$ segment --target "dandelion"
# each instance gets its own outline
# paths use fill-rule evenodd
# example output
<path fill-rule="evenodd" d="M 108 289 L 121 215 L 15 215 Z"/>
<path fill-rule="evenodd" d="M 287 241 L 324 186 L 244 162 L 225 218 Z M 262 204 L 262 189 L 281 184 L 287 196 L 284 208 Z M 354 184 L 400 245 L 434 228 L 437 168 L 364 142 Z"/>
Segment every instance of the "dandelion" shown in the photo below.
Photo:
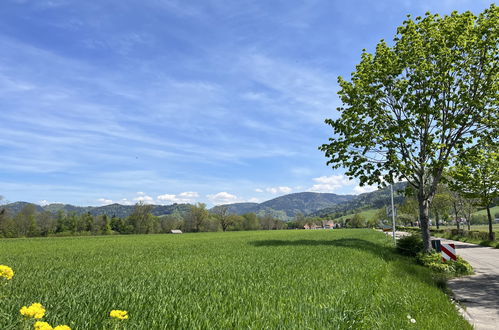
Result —
<path fill-rule="evenodd" d="M 412 319 L 411 317 L 410 322 L 414 324 L 415 322 L 416 324 L 416 321 L 413 317 Z"/>
<path fill-rule="evenodd" d="M 45 308 L 39 303 L 33 303 L 32 305 L 28 307 L 24 306 L 20 309 L 20 313 L 24 316 L 28 318 L 41 319 L 45 314 Z"/>
<path fill-rule="evenodd" d="M 52 329 L 55 330 L 71 330 L 71 328 L 69 326 L 65 325 L 59 325 L 54 328 Z"/>
<path fill-rule="evenodd" d="M 53 330 L 53 327 L 47 322 L 37 321 L 34 325 L 34 329 L 37 330 Z"/>
<path fill-rule="evenodd" d="M 14 275 L 13 269 L 8 266 L 4 265 L 0 265 L 0 278 L 2 278 L 2 277 L 8 280 L 12 279 L 12 278 Z"/>
<path fill-rule="evenodd" d="M 113 318 L 122 320 L 127 319 L 129 318 L 128 313 L 127 311 L 119 310 L 112 310 L 109 315 Z"/>

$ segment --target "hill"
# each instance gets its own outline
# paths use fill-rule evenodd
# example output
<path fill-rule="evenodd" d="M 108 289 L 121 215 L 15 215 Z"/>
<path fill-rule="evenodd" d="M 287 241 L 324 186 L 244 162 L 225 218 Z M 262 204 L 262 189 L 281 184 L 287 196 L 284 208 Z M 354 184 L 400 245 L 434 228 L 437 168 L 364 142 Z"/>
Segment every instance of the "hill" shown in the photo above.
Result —
<path fill-rule="evenodd" d="M 362 210 L 379 208 L 389 204 L 390 200 L 390 188 L 384 189 L 358 195 L 341 195 L 329 193 L 302 192 L 285 195 L 260 203 L 241 203 L 227 204 L 230 213 L 241 214 L 253 212 L 259 215 L 269 214 L 283 220 L 289 220 L 299 213 L 306 215 L 325 217 L 337 217 Z M 115 216 L 123 218 L 129 216 L 133 211 L 134 205 L 112 204 L 98 207 L 88 206 L 75 206 L 68 204 L 51 204 L 43 206 L 35 205 L 37 212 L 49 211 L 54 214 L 62 210 L 66 213 L 74 212 L 79 215 L 88 212 L 94 216 L 105 214 L 111 217 Z M 190 204 L 174 204 L 170 205 L 153 205 L 152 214 L 159 216 L 176 212 L 183 213 L 189 210 Z M 29 203 L 23 202 L 18 202 L 5 205 L 6 209 L 12 214 L 16 214 Z M 406 187 L 404 183 L 400 183 L 395 186 L 395 190 L 402 190 Z M 399 203 L 403 201 L 403 195 L 397 194 L 394 202 Z M 210 210 L 214 211 L 220 206 L 216 206 Z"/>
<path fill-rule="evenodd" d="M 252 212 L 263 215 L 263 214 L 268 213 L 285 220 L 293 217 L 298 213 L 309 214 L 331 206 L 347 202 L 355 198 L 355 195 L 339 195 L 331 193 L 302 192 L 285 195 L 260 203 L 241 203 L 227 204 L 230 213 L 242 214 Z M 216 210 L 216 206 L 211 210 Z"/>
<path fill-rule="evenodd" d="M 52 204 L 41 206 L 34 204 L 36 211 L 41 212 L 47 211 L 55 214 L 60 211 L 67 213 L 73 213 L 80 215 L 88 212 L 89 213 L 95 216 L 104 214 L 110 217 L 115 216 L 122 218 L 129 216 L 133 211 L 135 205 L 130 205 L 112 204 L 98 207 L 88 206 L 76 206 L 68 204 L 62 204 L 58 203 L 56 204 Z M 171 205 L 153 205 L 151 213 L 157 216 L 171 214 L 175 212 L 184 213 L 189 209 L 189 204 L 173 204 Z M 17 202 L 13 203 L 7 204 L 3 207 L 11 214 L 17 214 L 27 205 L 32 204 L 25 202 Z"/>
<path fill-rule="evenodd" d="M 360 194 L 356 196 L 352 199 L 343 203 L 331 206 L 309 214 L 313 216 L 338 218 L 343 215 L 350 214 L 361 211 L 371 209 L 378 209 L 386 206 L 391 203 L 391 196 L 390 187 L 386 187 L 372 192 Z M 401 182 L 394 185 L 394 200 L 395 204 L 399 204 L 403 202 L 405 198 L 403 192 L 406 186 L 406 182 Z"/>

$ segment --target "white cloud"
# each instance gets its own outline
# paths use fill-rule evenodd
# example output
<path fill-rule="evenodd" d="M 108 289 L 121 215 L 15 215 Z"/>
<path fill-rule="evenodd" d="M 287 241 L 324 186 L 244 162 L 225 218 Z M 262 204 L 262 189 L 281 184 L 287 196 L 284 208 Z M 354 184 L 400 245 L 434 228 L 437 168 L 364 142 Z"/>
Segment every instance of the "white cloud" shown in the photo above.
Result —
<path fill-rule="evenodd" d="M 293 189 L 290 187 L 284 186 L 281 186 L 277 187 L 269 187 L 265 189 L 268 192 L 272 194 L 287 194 L 291 193 Z"/>
<path fill-rule="evenodd" d="M 377 186 L 357 186 L 353 188 L 353 192 L 356 194 L 360 194 L 369 192 L 376 191 L 377 190 Z"/>
<path fill-rule="evenodd" d="M 137 192 L 136 194 L 140 196 L 144 196 L 146 194 L 143 192 Z"/>
<path fill-rule="evenodd" d="M 46 200 L 40 200 L 42 201 L 38 201 L 38 204 L 42 206 L 44 206 L 49 204 L 51 203 Z"/>
<path fill-rule="evenodd" d="M 145 204 L 153 204 L 154 200 L 151 196 L 146 195 L 142 195 L 135 198 L 133 200 L 137 202 L 143 202 Z"/>
<path fill-rule="evenodd" d="M 99 198 L 97 201 L 103 205 L 108 205 L 113 203 L 113 200 L 104 198 Z"/>
<path fill-rule="evenodd" d="M 261 193 L 264 191 L 262 189 L 258 188 L 257 189 L 256 187 L 255 192 Z"/>
<path fill-rule="evenodd" d="M 216 205 L 223 204 L 234 203 L 239 201 L 237 196 L 229 193 L 227 192 L 219 192 L 219 193 L 211 195 L 207 195 L 208 199 L 214 204 Z"/>
<path fill-rule="evenodd" d="M 199 194 L 196 192 L 183 192 L 179 194 L 179 197 L 186 198 L 195 198 L 199 197 Z"/>
<path fill-rule="evenodd" d="M 183 192 L 177 195 L 175 194 L 165 194 L 157 196 L 158 201 L 174 203 L 191 203 L 195 201 L 195 198 L 199 197 L 199 194 L 196 192 L 189 191 L 187 192 Z"/>
<path fill-rule="evenodd" d="M 352 185 L 354 182 L 350 180 L 346 176 L 342 175 L 333 175 L 329 176 L 323 176 L 316 178 L 312 179 L 317 183 L 307 190 L 314 192 L 330 193 L 336 191 L 336 190 L 345 186 Z"/>
<path fill-rule="evenodd" d="M 120 203 L 118 204 L 127 205 L 133 205 L 134 203 L 126 198 L 124 198 L 118 202 Z"/>

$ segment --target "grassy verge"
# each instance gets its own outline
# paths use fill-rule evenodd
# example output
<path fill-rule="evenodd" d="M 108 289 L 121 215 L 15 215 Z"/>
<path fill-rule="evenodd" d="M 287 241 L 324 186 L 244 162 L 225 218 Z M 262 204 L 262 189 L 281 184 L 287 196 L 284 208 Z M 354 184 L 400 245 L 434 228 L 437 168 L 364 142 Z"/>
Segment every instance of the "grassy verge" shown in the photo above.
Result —
<path fill-rule="evenodd" d="M 19 307 L 36 302 L 42 303 L 47 309 L 45 320 L 52 324 L 68 324 L 74 329 L 107 329 L 109 311 L 113 309 L 128 310 L 131 317 L 123 322 L 123 328 L 134 329 L 187 328 L 191 329 L 264 328 L 397 329 L 471 329 L 470 325 L 460 316 L 429 270 L 414 263 L 413 259 L 398 255 L 384 234 L 367 229 L 350 230 L 282 231 L 213 233 L 162 235 L 18 239 L 0 240 L 0 264 L 10 265 L 15 270 L 15 277 L 0 289 L 0 329 L 18 329 L 20 325 Z"/>
<path fill-rule="evenodd" d="M 499 248 L 499 241 L 495 240 L 493 241 L 470 237 L 470 235 L 456 235 L 452 234 L 451 229 L 445 228 L 447 229 L 441 229 L 431 228 L 430 231 L 432 236 L 453 240 L 475 244 L 488 247 Z M 413 233 L 420 233 L 420 229 L 417 227 L 399 227 L 398 230 L 406 231 Z M 499 232 L 496 232 L 496 237 L 499 237 Z M 483 230 L 482 234 L 483 232 L 486 236 L 487 232 Z M 467 233 L 466 229 L 464 232 Z"/>

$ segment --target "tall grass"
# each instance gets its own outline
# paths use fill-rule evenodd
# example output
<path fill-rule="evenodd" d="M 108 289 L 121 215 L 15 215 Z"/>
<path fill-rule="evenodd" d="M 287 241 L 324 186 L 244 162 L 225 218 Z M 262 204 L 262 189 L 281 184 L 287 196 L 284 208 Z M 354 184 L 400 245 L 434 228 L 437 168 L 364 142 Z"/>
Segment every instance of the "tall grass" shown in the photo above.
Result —
<path fill-rule="evenodd" d="M 46 320 L 50 323 L 70 325 L 74 329 L 107 329 L 110 309 L 129 310 L 130 319 L 122 321 L 127 329 L 164 329 L 171 328 L 194 329 L 263 328 L 394 329 L 472 329 L 459 315 L 447 296 L 438 288 L 427 269 L 414 264 L 412 260 L 396 255 L 385 235 L 369 230 L 305 231 L 284 231 L 213 233 L 166 235 L 17 239 L 0 240 L 0 264 L 10 265 L 17 272 L 9 284 L 0 288 L 0 329 L 19 329 L 19 307 L 39 301 L 47 308 Z M 408 315 L 417 320 L 414 324 L 409 321 Z"/>

